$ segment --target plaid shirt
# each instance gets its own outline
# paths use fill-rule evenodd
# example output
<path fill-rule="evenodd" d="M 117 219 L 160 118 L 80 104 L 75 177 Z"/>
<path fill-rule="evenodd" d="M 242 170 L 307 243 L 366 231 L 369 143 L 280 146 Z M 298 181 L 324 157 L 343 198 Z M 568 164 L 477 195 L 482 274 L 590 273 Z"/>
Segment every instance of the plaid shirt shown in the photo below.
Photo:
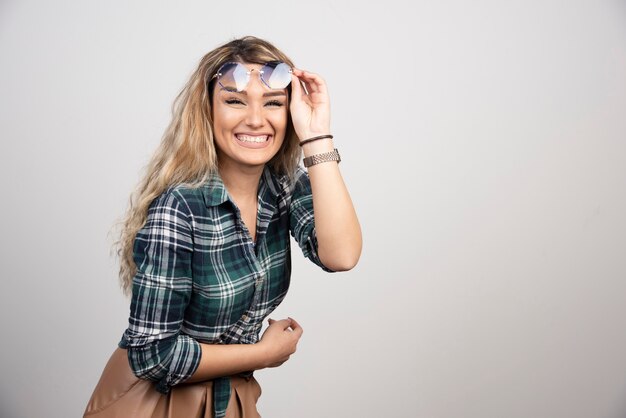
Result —
<path fill-rule="evenodd" d="M 216 175 L 197 190 L 183 185 L 171 186 L 151 203 L 144 226 L 137 232 L 133 249 L 137 272 L 133 279 L 129 324 L 118 346 L 128 349 L 129 363 L 136 376 L 155 381 L 158 392 L 168 393 L 171 386 L 184 382 L 197 370 L 201 355 L 200 342 L 214 344 L 252 344 L 258 342 L 263 320 L 280 304 L 288 291 L 291 268 L 289 231 L 299 244 L 305 256 L 326 271 L 318 256 L 310 181 L 304 169 L 298 168 L 295 182 L 290 183 L 286 176 L 276 176 L 266 166 L 259 182 L 256 239 L 254 243 L 237 207 L 229 195 L 221 179 Z M 216 418 L 223 417 L 230 398 L 230 382 L 228 377 L 214 379 L 214 410 Z"/>

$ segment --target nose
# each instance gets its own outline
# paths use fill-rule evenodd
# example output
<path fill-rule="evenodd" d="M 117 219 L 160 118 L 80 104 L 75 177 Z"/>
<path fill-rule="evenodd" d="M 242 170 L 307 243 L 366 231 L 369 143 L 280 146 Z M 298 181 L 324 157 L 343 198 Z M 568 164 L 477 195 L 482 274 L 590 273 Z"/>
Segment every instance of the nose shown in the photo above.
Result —
<path fill-rule="evenodd" d="M 256 128 L 263 126 L 264 122 L 264 118 L 262 106 L 261 104 L 254 103 L 250 103 L 247 110 L 245 121 L 246 125 L 251 127 Z"/>

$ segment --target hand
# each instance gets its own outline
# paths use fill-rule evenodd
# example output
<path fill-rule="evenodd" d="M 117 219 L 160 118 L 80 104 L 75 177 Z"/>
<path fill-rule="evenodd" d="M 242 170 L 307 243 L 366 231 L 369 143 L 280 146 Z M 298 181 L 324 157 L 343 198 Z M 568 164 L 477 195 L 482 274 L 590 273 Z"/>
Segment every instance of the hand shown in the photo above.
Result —
<path fill-rule="evenodd" d="M 325 81 L 319 75 L 294 68 L 292 76 L 292 96 L 290 100 L 290 110 L 294 128 L 298 137 L 302 140 L 319 135 L 330 134 L 330 101 Z M 308 94 L 306 94 L 302 85 L 303 82 Z"/>
<path fill-rule="evenodd" d="M 265 367 L 278 367 L 290 358 L 290 355 L 296 351 L 297 344 L 303 332 L 302 327 L 294 320 L 290 318 L 277 321 L 270 319 L 268 321 L 270 325 L 265 331 L 257 345 L 264 350 L 266 359 Z"/>

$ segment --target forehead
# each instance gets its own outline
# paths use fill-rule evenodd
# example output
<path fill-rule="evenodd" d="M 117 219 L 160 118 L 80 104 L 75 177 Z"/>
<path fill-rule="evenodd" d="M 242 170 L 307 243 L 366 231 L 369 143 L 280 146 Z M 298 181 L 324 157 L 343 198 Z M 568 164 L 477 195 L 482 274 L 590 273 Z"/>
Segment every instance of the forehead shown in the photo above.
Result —
<path fill-rule="evenodd" d="M 249 70 L 249 71 L 254 69 L 255 70 L 260 70 L 263 66 L 263 64 L 259 64 L 253 63 L 244 62 L 236 61 L 241 64 L 245 67 L 245 68 Z"/>
<path fill-rule="evenodd" d="M 260 71 L 264 64 L 253 63 L 242 61 L 233 60 L 235 61 L 228 61 L 222 64 L 218 71 L 231 70 L 231 71 L 235 68 L 232 64 L 239 64 L 249 72 L 252 71 Z M 241 68 L 238 69 L 241 70 Z"/>

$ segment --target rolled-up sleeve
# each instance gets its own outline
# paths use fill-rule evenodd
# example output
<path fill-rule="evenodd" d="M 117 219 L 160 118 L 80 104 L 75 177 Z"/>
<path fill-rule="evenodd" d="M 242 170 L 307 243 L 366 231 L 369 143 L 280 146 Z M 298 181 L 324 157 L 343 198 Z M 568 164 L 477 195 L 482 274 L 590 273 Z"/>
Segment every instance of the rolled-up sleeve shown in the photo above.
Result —
<path fill-rule="evenodd" d="M 327 267 L 321 262 L 318 253 L 318 244 L 316 234 L 314 219 L 313 199 L 310 180 L 306 171 L 300 167 L 298 167 L 295 178 L 295 182 L 290 205 L 290 232 L 306 257 L 327 272 L 335 272 Z"/>
<path fill-rule="evenodd" d="M 173 385 L 184 382 L 195 372 L 200 361 L 201 349 L 199 343 L 189 336 L 181 333 L 181 327 L 192 290 L 192 269 L 191 265 L 193 246 L 192 216 L 182 197 L 174 189 L 170 189 L 154 200 L 149 207 L 146 222 L 136 235 L 133 248 L 137 271 L 133 279 L 129 323 L 120 343 L 120 347 L 127 349 L 130 366 L 137 377 L 157 382 L 156 389 L 163 393 L 167 393 Z"/>

